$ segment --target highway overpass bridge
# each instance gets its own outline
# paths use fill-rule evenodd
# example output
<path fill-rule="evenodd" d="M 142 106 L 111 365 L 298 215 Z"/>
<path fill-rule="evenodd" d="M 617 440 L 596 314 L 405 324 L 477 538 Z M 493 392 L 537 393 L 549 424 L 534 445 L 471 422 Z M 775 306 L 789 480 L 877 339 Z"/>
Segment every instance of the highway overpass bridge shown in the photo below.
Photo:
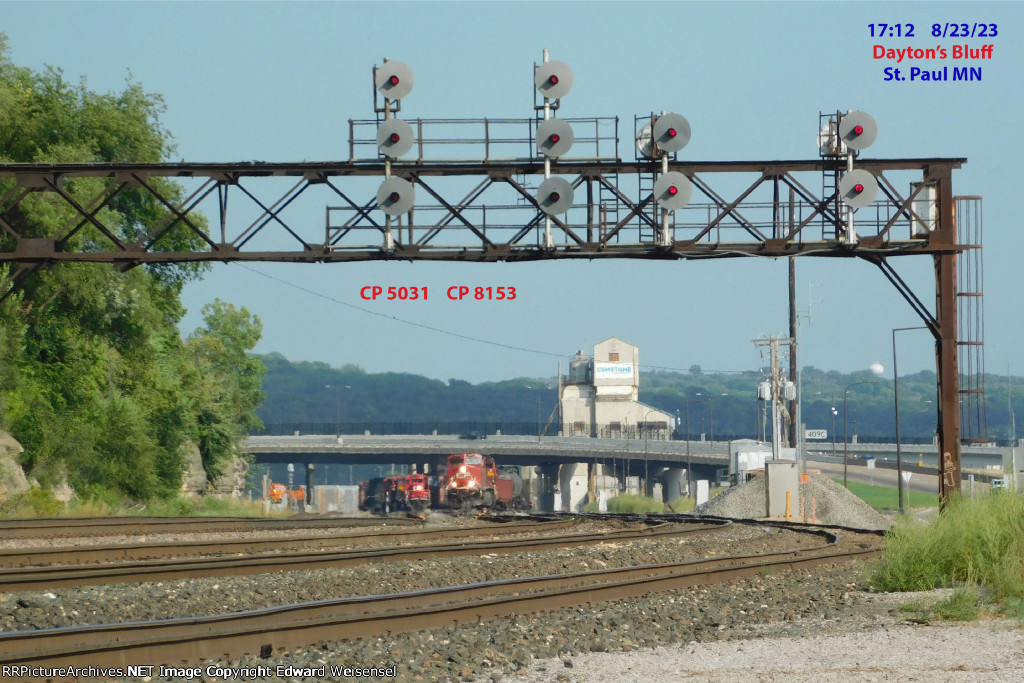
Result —
<path fill-rule="evenodd" d="M 714 478 L 719 469 L 728 467 L 728 442 L 643 440 L 637 439 L 605 439 L 581 437 L 552 437 L 488 435 L 484 438 L 468 439 L 453 435 L 346 435 L 340 438 L 333 435 L 294 435 L 290 436 L 251 436 L 243 444 L 257 463 L 350 464 L 436 464 L 452 453 L 476 452 L 494 457 L 501 464 L 539 466 L 575 463 L 594 463 L 604 465 L 616 472 L 624 472 L 623 463 L 629 463 L 629 471 L 635 474 L 634 463 L 654 468 L 675 468 L 691 466 L 697 477 Z M 963 446 L 961 452 L 965 468 L 983 469 L 1001 466 L 1005 449 L 980 446 Z M 873 457 L 883 461 L 896 461 L 895 444 L 849 444 L 846 450 L 852 460 Z M 902 444 L 901 449 L 905 463 L 937 467 L 937 447 L 932 444 Z M 807 442 L 808 459 L 816 456 L 843 455 L 843 444 L 833 445 L 827 442 Z"/>
<path fill-rule="evenodd" d="M 256 464 L 294 463 L 306 471 L 307 486 L 312 486 L 315 466 L 331 464 L 418 465 L 421 471 L 432 471 L 452 453 L 475 452 L 494 457 L 499 464 L 527 466 L 524 477 L 535 481 L 531 484 L 540 509 L 575 510 L 582 505 L 588 486 L 588 474 L 596 471 L 592 464 L 604 465 L 605 486 L 644 486 L 649 496 L 658 482 L 666 500 L 672 500 L 685 490 L 687 478 L 715 480 L 723 478 L 729 467 L 729 442 L 604 439 L 578 437 L 491 436 L 469 440 L 455 435 L 296 435 L 290 436 L 250 436 L 243 445 L 253 456 Z M 938 449 L 933 445 L 906 444 L 901 447 L 907 469 L 935 471 Z M 980 469 L 1002 465 L 1004 448 L 964 447 L 962 451 L 964 466 Z M 849 444 L 846 449 L 852 463 L 867 457 L 878 458 L 883 467 L 895 460 L 896 449 L 894 444 Z M 831 444 L 811 442 L 806 447 L 808 459 L 827 459 L 832 452 Z M 841 461 L 844 445 L 839 444 L 836 453 Z M 634 477 L 632 484 L 622 477 Z"/>
<path fill-rule="evenodd" d="M 492 436 L 476 439 L 467 439 L 452 435 L 370 435 L 364 436 L 300 435 L 296 436 L 251 436 L 245 442 L 244 447 L 253 455 L 256 463 L 266 463 L 415 464 L 427 463 L 432 465 L 455 453 L 474 452 L 492 456 L 498 463 L 531 466 L 576 463 L 594 463 L 615 467 L 621 471 L 623 462 L 646 462 L 652 467 L 680 467 L 692 462 L 695 469 L 728 468 L 728 442 L 677 441 L 606 439 L 579 437 Z"/>

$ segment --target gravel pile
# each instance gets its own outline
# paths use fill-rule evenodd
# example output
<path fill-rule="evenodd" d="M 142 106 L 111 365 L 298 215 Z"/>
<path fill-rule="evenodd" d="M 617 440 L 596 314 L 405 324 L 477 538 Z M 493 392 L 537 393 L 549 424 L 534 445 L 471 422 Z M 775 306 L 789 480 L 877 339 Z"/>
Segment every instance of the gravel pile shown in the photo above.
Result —
<path fill-rule="evenodd" d="M 826 476 L 819 473 L 810 473 L 808 483 L 801 486 L 806 521 L 811 523 L 812 515 L 816 524 L 847 526 L 866 529 L 888 529 L 891 525 L 890 521 L 852 493 Z M 741 519 L 754 519 L 767 517 L 765 482 L 764 474 L 758 474 L 742 485 L 733 487 L 696 508 L 693 514 Z M 794 501 L 792 516 L 795 521 L 801 521 L 800 501 Z"/>

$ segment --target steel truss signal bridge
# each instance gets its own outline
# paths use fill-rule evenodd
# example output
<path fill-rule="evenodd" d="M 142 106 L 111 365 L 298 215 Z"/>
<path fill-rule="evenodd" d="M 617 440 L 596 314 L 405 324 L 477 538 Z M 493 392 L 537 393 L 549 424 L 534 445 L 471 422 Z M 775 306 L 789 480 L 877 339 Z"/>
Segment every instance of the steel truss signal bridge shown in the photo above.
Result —
<path fill-rule="evenodd" d="M 386 103 L 383 120 L 350 123 L 349 160 L 336 162 L 134 163 L 0 164 L 0 297 L 18 290 L 32 273 L 63 263 L 109 263 L 126 270 L 140 265 L 208 261 L 266 261 L 313 263 L 418 260 L 486 262 L 580 258 L 703 259 L 747 256 L 860 258 L 878 267 L 917 312 L 935 337 L 939 383 L 939 446 L 950 473 L 940 492 L 946 501 L 960 482 L 960 437 L 958 295 L 978 293 L 957 290 L 958 254 L 980 246 L 980 197 L 954 199 L 952 175 L 965 158 L 857 159 L 853 170 L 855 136 L 873 137 L 873 120 L 850 116 L 844 134 L 842 113 L 829 120 L 833 151 L 809 161 L 695 161 L 676 158 L 689 136 L 689 124 L 676 114 L 637 118 L 637 160 L 623 160 L 618 154 L 618 119 L 550 119 L 545 93 L 545 119 L 415 120 L 396 123 Z M 931 256 L 936 274 L 936 305 L 933 313 L 888 263 L 891 257 Z M 125 225 L 115 210 L 125 200 L 164 207 L 164 216 L 152 225 Z M 23 217 L 40 201 L 65 220 L 60 230 L 45 234 Z M 374 158 L 353 158 L 373 137 L 361 135 L 371 125 L 377 132 Z M 440 145 L 459 158 L 431 160 L 430 151 Z M 568 155 L 566 143 L 575 128 L 575 157 Z M 415 160 L 395 158 L 415 149 Z M 403 72 L 383 73 L 397 83 Z M 403 149 L 393 156 L 389 144 Z"/>

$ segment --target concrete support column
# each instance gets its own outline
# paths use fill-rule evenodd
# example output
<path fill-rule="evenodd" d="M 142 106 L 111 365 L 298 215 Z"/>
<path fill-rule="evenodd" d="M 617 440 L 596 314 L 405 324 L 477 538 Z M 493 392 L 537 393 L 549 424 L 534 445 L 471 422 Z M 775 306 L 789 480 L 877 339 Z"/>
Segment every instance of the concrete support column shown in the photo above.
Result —
<path fill-rule="evenodd" d="M 686 468 L 668 468 L 662 476 L 664 497 L 665 502 L 670 502 L 683 496 L 685 488 Z"/>
<path fill-rule="evenodd" d="M 559 476 L 560 499 L 555 499 L 556 510 L 566 512 L 582 512 L 588 489 L 588 467 L 586 463 L 569 463 L 561 466 Z"/>
<path fill-rule="evenodd" d="M 533 494 L 537 511 L 548 512 L 559 510 L 560 498 L 555 494 L 559 480 L 559 465 L 540 465 L 536 469 L 538 476 L 535 480 L 536 489 Z"/>
<path fill-rule="evenodd" d="M 314 495 L 315 463 L 306 463 L 306 484 L 305 505 L 311 508 L 315 508 L 314 501 L 315 503 Z"/>

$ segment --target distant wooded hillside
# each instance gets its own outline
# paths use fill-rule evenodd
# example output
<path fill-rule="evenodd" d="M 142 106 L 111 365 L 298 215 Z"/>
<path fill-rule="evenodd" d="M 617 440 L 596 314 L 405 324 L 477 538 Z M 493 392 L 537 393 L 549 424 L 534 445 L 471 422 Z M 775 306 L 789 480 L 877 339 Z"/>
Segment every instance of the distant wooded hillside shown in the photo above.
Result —
<path fill-rule="evenodd" d="M 405 373 L 368 373 L 353 364 L 337 368 L 318 362 L 291 362 L 277 353 L 261 357 L 267 369 L 263 387 L 267 397 L 258 412 L 268 432 L 361 433 L 367 429 L 374 433 L 419 433 L 436 428 L 442 433 L 476 433 L 535 434 L 546 425 L 556 404 L 557 378 L 520 378 L 475 384 L 453 378 L 445 382 Z M 641 372 L 640 401 L 679 416 L 680 438 L 684 433 L 688 404 L 690 436 L 721 439 L 757 436 L 760 429 L 756 387 L 767 375 L 756 371 L 737 373 L 703 373 L 698 365 L 686 373 L 657 371 Z M 867 371 L 847 374 L 808 367 L 803 370 L 803 420 L 809 429 L 825 429 L 843 441 L 843 396 L 847 391 L 848 435 L 858 434 L 861 440 L 892 441 L 895 434 L 892 378 L 879 378 Z M 936 422 L 935 373 L 923 372 L 899 378 L 903 438 L 907 441 L 931 442 Z M 1024 386 L 1024 378 L 986 377 L 989 437 L 1002 443 L 1008 441 L 1012 428 L 1006 390 Z M 1024 398 L 1013 395 L 1012 414 L 1024 414 Z M 546 433 L 558 432 L 553 421 Z"/>

